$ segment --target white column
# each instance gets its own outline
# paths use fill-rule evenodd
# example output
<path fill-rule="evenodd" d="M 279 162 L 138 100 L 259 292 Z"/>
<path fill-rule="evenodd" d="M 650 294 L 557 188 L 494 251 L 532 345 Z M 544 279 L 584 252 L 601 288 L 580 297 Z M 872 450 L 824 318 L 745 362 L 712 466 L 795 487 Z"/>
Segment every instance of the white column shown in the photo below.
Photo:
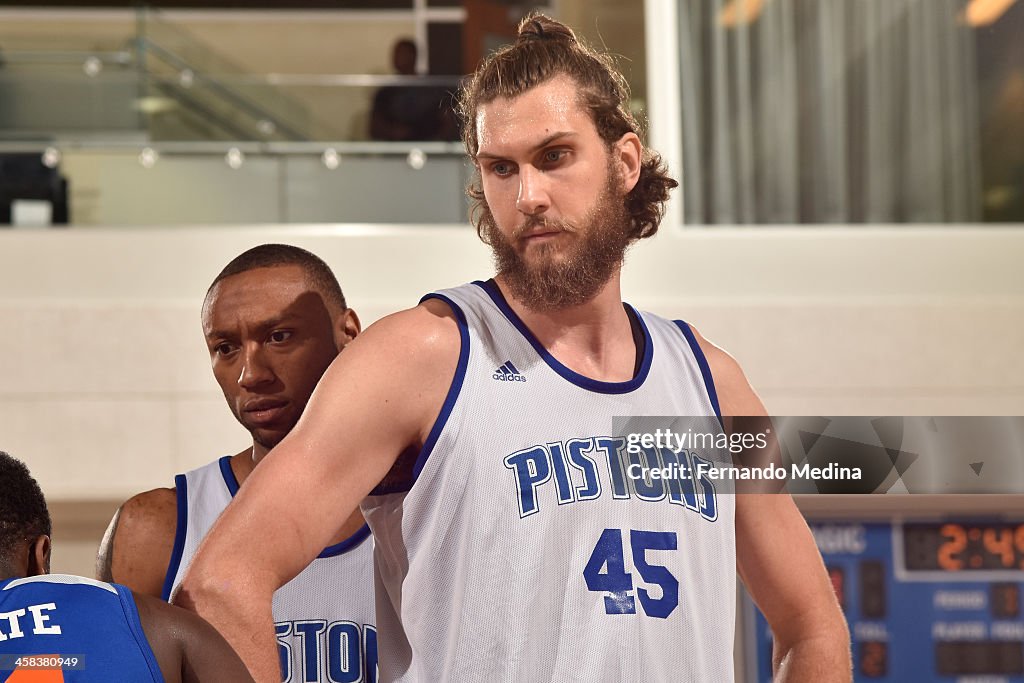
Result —
<path fill-rule="evenodd" d="M 674 192 L 668 204 L 663 224 L 667 226 L 681 226 L 683 222 L 683 204 L 682 181 L 683 165 L 681 129 L 682 121 L 680 90 L 678 21 L 676 0 L 644 0 L 647 85 L 647 108 L 650 146 L 661 154 L 671 173 L 681 184 Z"/>

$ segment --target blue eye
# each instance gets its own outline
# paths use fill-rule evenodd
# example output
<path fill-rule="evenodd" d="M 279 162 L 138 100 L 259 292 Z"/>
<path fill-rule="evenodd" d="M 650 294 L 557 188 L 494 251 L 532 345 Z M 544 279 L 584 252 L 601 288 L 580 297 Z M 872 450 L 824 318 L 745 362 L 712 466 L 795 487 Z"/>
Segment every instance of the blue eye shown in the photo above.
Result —
<path fill-rule="evenodd" d="M 544 161 L 549 164 L 556 163 L 560 161 L 566 156 L 567 151 L 558 149 L 560 150 L 550 150 L 545 152 L 543 156 Z"/>

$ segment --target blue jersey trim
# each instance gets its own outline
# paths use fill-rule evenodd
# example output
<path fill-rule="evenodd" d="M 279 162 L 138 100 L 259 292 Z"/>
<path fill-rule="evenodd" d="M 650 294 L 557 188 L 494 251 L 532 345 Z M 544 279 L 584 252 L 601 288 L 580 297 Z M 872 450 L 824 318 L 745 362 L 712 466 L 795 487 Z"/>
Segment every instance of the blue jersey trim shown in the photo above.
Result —
<path fill-rule="evenodd" d="M 681 320 L 675 320 L 674 323 L 680 330 L 686 339 L 697 362 L 700 369 L 711 404 L 720 423 L 722 423 L 722 417 L 713 377 L 705 356 L 690 327 L 687 323 Z"/>
<path fill-rule="evenodd" d="M 232 498 L 236 495 L 239 489 L 239 484 L 230 464 L 232 456 L 222 456 L 218 462 L 222 476 Z"/>
<path fill-rule="evenodd" d="M 597 393 L 610 394 L 623 394 L 631 392 L 642 386 L 648 375 L 653 359 L 653 345 L 651 335 L 642 317 L 631 305 L 627 304 L 639 323 L 644 340 L 640 368 L 633 378 L 624 382 L 608 382 L 595 380 L 580 374 L 563 365 L 543 346 L 509 305 L 495 282 L 492 278 L 486 282 L 476 281 L 472 283 L 484 290 L 503 314 L 518 330 L 551 369 L 564 379 L 583 389 Z"/>
<path fill-rule="evenodd" d="M 416 481 L 427 461 L 453 409 L 464 382 L 468 364 L 470 348 L 470 340 L 467 320 L 464 312 L 453 300 L 446 296 L 438 293 L 431 293 L 421 299 L 420 304 L 429 299 L 436 299 L 444 302 L 450 307 L 455 315 L 459 330 L 460 338 L 460 350 L 456 370 L 444 402 L 431 430 L 418 456 L 413 469 L 412 484 Z"/>
<path fill-rule="evenodd" d="M 131 591 L 125 586 L 118 584 L 111 584 L 116 588 L 125 617 L 130 630 L 149 668 L 154 680 L 158 683 L 165 683 L 164 677 L 147 638 L 139 616 L 138 609 Z"/>
<path fill-rule="evenodd" d="M 357 546 L 371 533 L 365 524 L 352 535 L 336 544 L 329 546 L 322 550 L 316 559 L 334 557 L 345 553 Z M 239 490 L 240 486 L 230 463 L 233 456 L 224 456 L 219 459 L 218 464 L 224 481 L 232 498 L 236 495 Z"/>
<path fill-rule="evenodd" d="M 372 490 L 367 496 L 375 496 L 388 495 L 398 493 L 407 493 L 411 488 L 411 483 L 407 482 L 403 482 L 399 483 L 395 483 L 388 486 L 379 485 Z"/>
<path fill-rule="evenodd" d="M 180 474 L 175 477 L 175 484 L 177 504 L 177 519 L 174 544 L 163 587 L 161 596 L 164 601 L 169 601 L 174 579 L 177 574 L 182 559 L 188 524 L 187 481 L 185 475 Z"/>
<path fill-rule="evenodd" d="M 329 558 L 341 555 L 353 549 L 359 545 L 370 536 L 370 530 L 367 524 L 363 524 L 357 531 L 347 538 L 336 544 L 326 547 L 317 557 L 317 559 Z"/>

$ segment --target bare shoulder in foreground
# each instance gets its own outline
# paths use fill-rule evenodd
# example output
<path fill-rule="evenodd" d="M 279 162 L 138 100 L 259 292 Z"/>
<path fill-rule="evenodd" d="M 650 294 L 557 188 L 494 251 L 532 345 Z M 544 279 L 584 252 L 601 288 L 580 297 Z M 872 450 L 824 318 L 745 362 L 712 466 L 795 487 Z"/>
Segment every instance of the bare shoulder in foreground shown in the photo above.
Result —
<path fill-rule="evenodd" d="M 160 599 L 134 592 L 135 599 L 143 629 L 165 678 L 168 682 L 197 683 L 218 681 L 242 683 L 253 680 L 239 657 L 220 634 L 207 622 L 196 614 L 168 604 Z"/>
<path fill-rule="evenodd" d="M 177 523 L 177 505 L 175 488 L 158 488 L 138 494 L 122 504 L 112 519 L 100 543 L 96 563 L 96 578 L 102 581 L 120 583 L 139 593 L 160 597 L 162 592 L 174 542 Z"/>

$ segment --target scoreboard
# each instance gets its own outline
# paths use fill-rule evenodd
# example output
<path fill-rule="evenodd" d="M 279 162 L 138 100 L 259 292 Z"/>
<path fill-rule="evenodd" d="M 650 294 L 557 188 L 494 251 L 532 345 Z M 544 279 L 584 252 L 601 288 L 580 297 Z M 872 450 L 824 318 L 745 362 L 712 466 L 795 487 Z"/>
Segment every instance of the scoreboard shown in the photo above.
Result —
<path fill-rule="evenodd" d="M 892 515 L 887 519 L 826 518 L 824 509 L 807 516 L 837 596 L 850 627 L 855 681 L 918 683 L 1024 683 L 1024 619 L 1021 612 L 1024 587 L 1024 513 L 1012 518 L 987 512 L 986 516 L 968 515 L 973 497 L 957 497 L 964 511 L 952 515 L 937 496 L 930 507 L 945 507 L 947 515 Z M 748 641 L 747 681 L 771 682 L 771 634 L 766 622 L 748 602 Z M 884 498 L 891 496 L 863 496 L 865 506 Z M 899 496 L 913 510 L 915 496 Z"/>

